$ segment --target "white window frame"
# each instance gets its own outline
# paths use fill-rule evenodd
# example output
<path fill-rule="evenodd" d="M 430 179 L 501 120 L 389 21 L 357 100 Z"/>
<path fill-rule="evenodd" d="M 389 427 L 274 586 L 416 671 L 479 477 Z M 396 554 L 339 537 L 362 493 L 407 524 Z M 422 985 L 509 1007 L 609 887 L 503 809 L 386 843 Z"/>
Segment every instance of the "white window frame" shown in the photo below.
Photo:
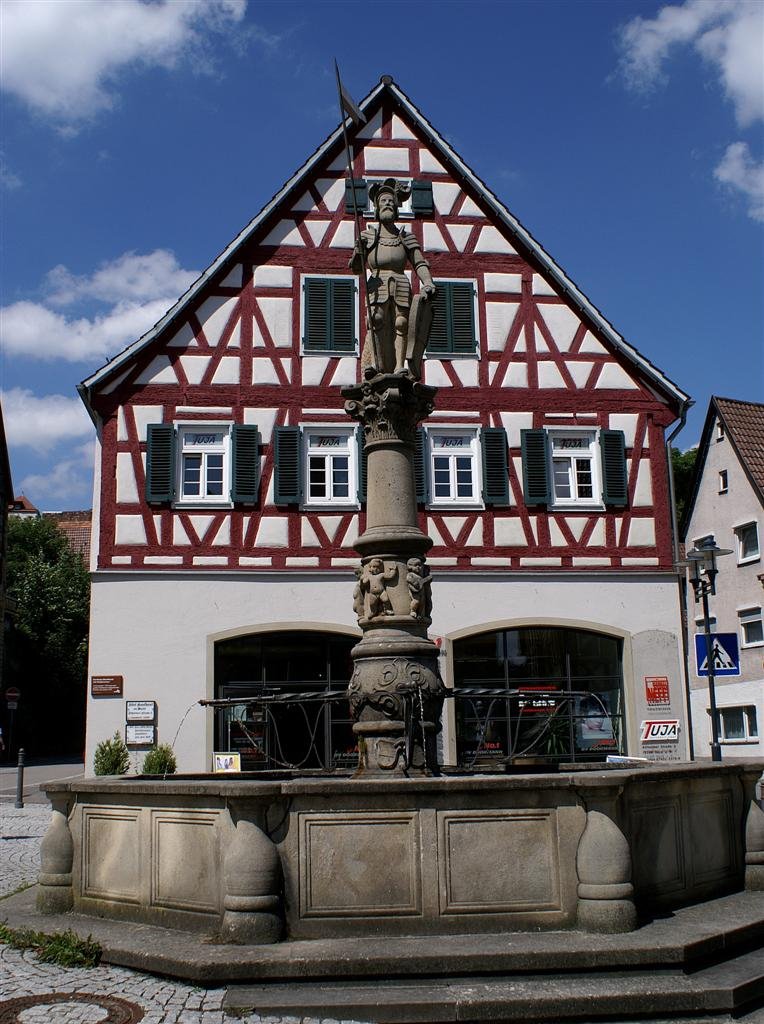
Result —
<path fill-rule="evenodd" d="M 555 427 L 545 427 L 547 442 L 551 500 L 550 507 L 557 509 L 605 509 L 602 494 L 603 483 L 601 461 L 600 434 L 599 428 L 589 427 Z M 555 438 L 576 437 L 584 435 L 590 438 L 588 458 L 591 466 L 592 498 L 566 497 L 557 497 L 555 482 Z M 574 458 L 576 449 L 571 449 L 570 460 Z M 568 458 L 561 454 L 558 458 Z"/>
<path fill-rule="evenodd" d="M 358 358 L 360 353 L 360 318 L 359 279 L 357 275 L 352 275 L 316 273 L 305 273 L 300 275 L 300 322 L 299 326 L 300 354 L 302 358 L 318 358 L 322 359 L 335 358 Z M 304 284 L 306 279 L 352 280 L 354 285 L 354 321 L 355 345 L 353 350 L 319 349 L 306 349 L 304 344 L 305 332 L 305 289 Z"/>
<path fill-rule="evenodd" d="M 721 420 L 716 420 L 716 441 L 719 442 L 725 439 L 725 432 L 724 425 Z"/>
<path fill-rule="evenodd" d="M 721 743 L 734 745 L 755 744 L 759 743 L 759 732 L 756 706 L 752 704 L 738 704 L 727 706 L 717 706 L 719 741 Z M 742 711 L 744 731 L 744 737 L 727 737 L 725 727 L 724 712 Z M 709 742 L 711 742 L 711 736 L 710 707 L 707 711 L 709 716 Z"/>
<path fill-rule="evenodd" d="M 367 185 L 367 206 L 362 212 L 364 217 L 368 219 L 373 219 L 376 214 L 374 205 L 368 193 L 372 184 L 387 180 L 391 175 L 382 176 L 378 175 L 372 176 L 364 175 L 363 178 Z M 410 191 L 409 198 L 399 205 L 398 218 L 409 220 L 414 219 L 415 215 L 412 206 L 412 195 Z M 413 178 L 396 178 L 396 181 L 408 185 L 410 189 L 413 187 Z"/>
<path fill-rule="evenodd" d="M 728 472 L 726 469 L 718 470 L 718 494 L 727 494 L 729 490 Z"/>
<path fill-rule="evenodd" d="M 301 430 L 301 448 L 303 487 L 303 498 L 301 506 L 304 509 L 329 508 L 359 509 L 357 465 L 358 461 L 356 428 L 345 424 L 323 423 L 302 425 Z M 347 437 L 348 479 L 348 495 L 336 497 L 331 493 L 325 496 L 311 497 L 310 463 L 311 455 L 319 455 L 320 448 L 312 443 L 312 439 L 323 436 L 328 437 L 334 435 Z M 333 488 L 332 474 L 328 473 L 326 478 L 330 493 Z M 328 447 L 325 452 L 325 458 L 331 458 L 331 451 Z M 342 454 L 341 448 L 336 454 Z"/>
<path fill-rule="evenodd" d="M 758 521 L 752 520 L 734 527 L 734 531 L 737 557 L 737 565 L 743 565 L 753 563 L 759 561 L 761 556 L 761 542 Z M 755 527 L 757 547 L 755 553 L 743 556 L 742 531 L 750 527 Z"/>
<path fill-rule="evenodd" d="M 473 285 L 473 320 L 475 339 L 475 350 L 471 353 L 425 353 L 424 360 L 481 360 L 481 342 L 479 308 L 479 284 L 477 278 L 467 277 L 445 277 L 441 275 L 433 276 L 433 280 L 436 286 L 440 283 L 460 283 Z"/>
<path fill-rule="evenodd" d="M 205 422 L 194 421 L 175 423 L 177 433 L 176 482 L 174 507 L 232 507 L 231 494 L 231 432 L 232 424 L 228 422 Z M 193 453 L 202 455 L 202 471 L 200 475 L 200 482 L 204 481 L 205 456 L 211 454 L 222 454 L 222 495 L 185 495 L 183 491 L 185 456 Z M 185 436 L 192 433 L 202 436 L 222 433 L 222 441 L 219 447 L 211 445 L 202 445 L 197 449 L 190 445 L 186 445 Z"/>
<path fill-rule="evenodd" d="M 480 427 L 468 424 L 455 426 L 427 426 L 426 431 L 426 441 L 428 489 L 428 509 L 484 508 L 482 472 L 482 453 L 480 443 Z M 473 494 L 471 498 L 460 497 L 456 495 L 456 467 L 452 460 L 459 454 L 463 455 L 466 450 L 472 463 L 472 472 Z M 435 481 L 434 458 L 446 452 L 452 465 L 449 468 L 449 481 L 451 493 L 446 497 L 435 495 Z M 435 438 L 465 436 L 469 437 L 469 445 L 465 448 L 454 448 L 453 453 L 446 449 L 435 448 Z"/>
<path fill-rule="evenodd" d="M 764 646 L 764 620 L 762 616 L 762 608 L 756 606 L 738 610 L 738 615 L 740 622 L 741 648 L 754 648 Z M 758 623 L 762 629 L 762 638 L 758 640 L 748 641 L 746 638 L 746 626 L 750 625 Z"/>

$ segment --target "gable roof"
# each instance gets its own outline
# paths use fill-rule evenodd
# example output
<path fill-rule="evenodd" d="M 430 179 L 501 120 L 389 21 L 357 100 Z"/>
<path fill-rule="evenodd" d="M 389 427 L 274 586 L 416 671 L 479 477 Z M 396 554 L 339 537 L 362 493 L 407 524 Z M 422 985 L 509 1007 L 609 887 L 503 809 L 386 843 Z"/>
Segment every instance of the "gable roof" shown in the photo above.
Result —
<path fill-rule="evenodd" d="M 444 165 L 481 195 L 497 220 L 540 266 L 563 297 L 579 310 L 629 362 L 636 366 L 662 395 L 681 409 L 691 404 L 690 397 L 624 339 L 543 248 L 434 128 L 390 76 L 384 76 L 358 106 L 370 121 L 372 110 L 388 96 L 403 110 L 417 127 Z M 117 355 L 78 386 L 78 390 L 92 417 L 96 418 L 90 400 L 93 390 L 115 374 L 137 354 L 153 342 L 228 264 L 233 262 L 238 249 L 252 237 L 290 193 L 296 192 L 318 164 L 342 139 L 343 127 L 341 123 L 218 257 L 154 327 L 134 343 Z M 358 135 L 351 131 L 351 142 Z"/>
<path fill-rule="evenodd" d="M 691 496 L 685 509 L 680 528 L 680 536 L 684 539 L 696 501 L 711 439 L 715 420 L 719 419 L 740 463 L 760 502 L 764 505 L 764 404 L 712 396 L 704 425 L 695 466 Z"/>

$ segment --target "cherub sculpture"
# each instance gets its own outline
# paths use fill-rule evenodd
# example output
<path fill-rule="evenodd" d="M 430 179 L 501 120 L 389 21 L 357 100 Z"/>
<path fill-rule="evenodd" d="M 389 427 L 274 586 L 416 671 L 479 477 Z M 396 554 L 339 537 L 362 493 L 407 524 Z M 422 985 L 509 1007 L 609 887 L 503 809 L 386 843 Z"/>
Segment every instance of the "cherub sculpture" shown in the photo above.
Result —
<path fill-rule="evenodd" d="M 382 559 L 373 557 L 363 569 L 358 582 L 361 594 L 365 594 L 365 609 L 367 618 L 374 618 L 381 615 L 390 615 L 394 614 L 390 597 L 385 586 L 397 576 L 397 565 L 386 568 Z"/>
<path fill-rule="evenodd" d="M 412 618 L 429 618 L 431 610 L 431 590 L 432 578 L 429 574 L 425 574 L 424 564 L 421 558 L 413 557 L 408 560 L 407 565 L 408 570 L 406 578 L 410 594 L 410 614 Z"/>

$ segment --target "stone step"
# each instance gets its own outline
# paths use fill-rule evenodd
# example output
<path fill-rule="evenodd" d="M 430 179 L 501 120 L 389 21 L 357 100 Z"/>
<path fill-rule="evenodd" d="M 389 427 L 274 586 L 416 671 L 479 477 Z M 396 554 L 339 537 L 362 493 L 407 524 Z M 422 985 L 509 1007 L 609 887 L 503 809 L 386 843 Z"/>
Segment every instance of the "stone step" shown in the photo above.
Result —
<path fill-rule="evenodd" d="M 753 1008 L 764 1003 L 764 951 L 760 948 L 690 974 L 666 971 L 567 973 L 527 976 L 429 978 L 382 981 L 364 980 L 231 986 L 223 1007 L 230 1012 L 255 1012 L 261 1015 L 327 1017 L 384 1024 L 444 1024 L 448 1022 L 508 1021 L 529 1024 L 619 1019 L 632 1015 L 646 1022 L 667 1019 L 684 1024 L 701 1016 L 708 1022 L 740 1017 L 747 1007 Z"/>

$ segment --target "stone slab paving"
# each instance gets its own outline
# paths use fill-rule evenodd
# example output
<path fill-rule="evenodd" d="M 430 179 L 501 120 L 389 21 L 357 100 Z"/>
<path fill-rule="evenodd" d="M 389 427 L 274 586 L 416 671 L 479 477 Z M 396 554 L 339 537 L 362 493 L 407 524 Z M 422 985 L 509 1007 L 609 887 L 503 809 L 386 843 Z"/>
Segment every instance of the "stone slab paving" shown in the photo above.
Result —
<path fill-rule="evenodd" d="M 40 962 L 34 953 L 0 945 L 0 1024 L 138 1024 L 233 1024 L 237 1021 L 241 1024 L 358 1024 L 310 1018 L 262 1016 L 255 1014 L 234 1018 L 225 1013 L 223 1006 L 226 989 L 222 987 L 205 989 L 129 969 L 104 964 L 94 968 L 65 968 Z M 0 802 L 0 922 L 4 920 L 2 899 L 22 886 L 35 883 L 39 867 L 39 847 L 51 816 L 48 804 L 29 804 L 17 810 L 12 803 Z M 69 999 L 45 1002 L 53 994 L 69 995 Z M 107 997 L 100 1005 L 97 997 Z"/>

